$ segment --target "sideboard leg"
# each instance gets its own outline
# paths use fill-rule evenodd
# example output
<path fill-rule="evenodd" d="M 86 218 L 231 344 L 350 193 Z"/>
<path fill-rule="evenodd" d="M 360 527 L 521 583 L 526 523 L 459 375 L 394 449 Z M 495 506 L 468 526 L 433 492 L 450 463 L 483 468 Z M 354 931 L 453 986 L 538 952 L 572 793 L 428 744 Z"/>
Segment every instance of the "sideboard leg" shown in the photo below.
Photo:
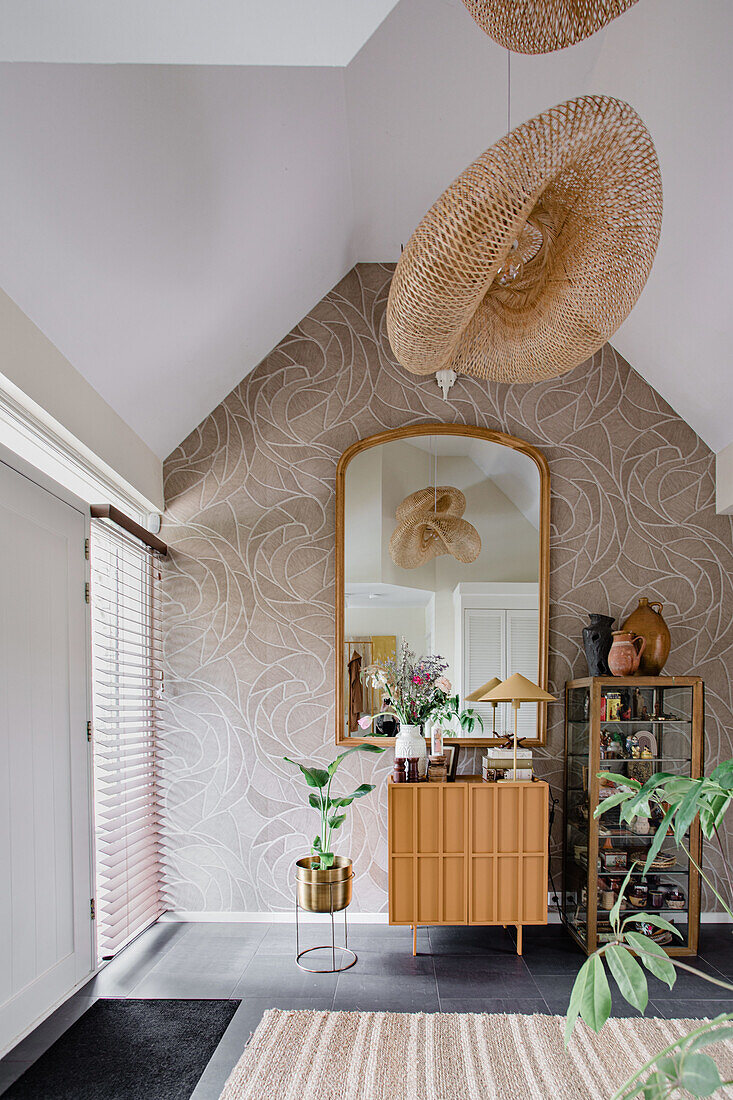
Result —
<path fill-rule="evenodd" d="M 517 953 L 520 957 L 522 954 L 522 925 L 518 923 L 517 928 Z"/>
<path fill-rule="evenodd" d="M 412 950 L 413 957 L 417 956 L 417 922 L 413 926 L 413 952 Z"/>

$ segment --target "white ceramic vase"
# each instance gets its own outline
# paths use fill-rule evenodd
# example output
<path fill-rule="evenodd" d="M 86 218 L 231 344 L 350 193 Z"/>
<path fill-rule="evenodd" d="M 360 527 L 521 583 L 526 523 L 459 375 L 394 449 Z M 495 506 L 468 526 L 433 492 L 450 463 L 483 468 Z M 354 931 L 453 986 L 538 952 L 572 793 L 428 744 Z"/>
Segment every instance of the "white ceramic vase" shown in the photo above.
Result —
<path fill-rule="evenodd" d="M 418 757 L 418 771 L 420 778 L 425 778 L 427 773 L 428 754 L 426 742 L 419 725 L 408 725 L 400 722 L 399 730 L 395 740 L 394 749 L 395 758 L 403 758 Z"/>

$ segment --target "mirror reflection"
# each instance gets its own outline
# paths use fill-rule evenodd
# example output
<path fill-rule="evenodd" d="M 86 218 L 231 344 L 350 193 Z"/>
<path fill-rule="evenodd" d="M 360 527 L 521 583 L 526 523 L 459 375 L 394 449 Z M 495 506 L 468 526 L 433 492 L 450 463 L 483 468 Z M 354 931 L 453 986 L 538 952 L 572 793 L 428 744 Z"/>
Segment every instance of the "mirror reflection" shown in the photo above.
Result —
<path fill-rule="evenodd" d="M 474 436 L 428 434 L 388 440 L 355 454 L 346 468 L 344 506 L 344 600 L 342 722 L 343 736 L 364 736 L 358 718 L 384 710 L 385 696 L 365 682 L 360 673 L 367 665 L 396 656 L 403 636 L 416 656 L 439 655 L 448 662 L 448 676 L 463 705 L 472 706 L 483 716 L 485 734 L 491 736 L 494 711 L 490 704 L 466 702 L 466 696 L 495 676 L 501 680 L 518 671 L 534 682 L 539 682 L 539 593 L 541 482 L 538 467 L 530 456 L 506 445 Z M 519 737 L 537 737 L 537 706 L 527 705 L 520 708 Z M 514 723 L 508 703 L 496 708 L 496 736 L 510 732 Z M 388 716 L 377 720 L 369 734 L 395 735 L 398 723 Z M 452 735 L 461 736 L 457 722 Z"/>

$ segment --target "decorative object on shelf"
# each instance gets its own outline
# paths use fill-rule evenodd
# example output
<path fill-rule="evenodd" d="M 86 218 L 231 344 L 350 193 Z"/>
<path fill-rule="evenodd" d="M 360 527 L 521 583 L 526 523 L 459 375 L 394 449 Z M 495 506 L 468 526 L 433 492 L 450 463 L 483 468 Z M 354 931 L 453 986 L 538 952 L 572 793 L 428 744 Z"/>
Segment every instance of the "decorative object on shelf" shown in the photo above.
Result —
<path fill-rule="evenodd" d="M 675 865 L 676 858 L 673 853 L 660 852 L 655 857 L 650 865 L 650 870 L 668 870 Z M 648 848 L 643 848 L 633 849 L 630 854 L 632 861 L 636 861 L 644 864 L 648 854 Z"/>
<path fill-rule="evenodd" d="M 671 637 L 669 629 L 662 615 L 663 603 L 651 600 L 647 597 L 640 597 L 637 608 L 627 618 L 622 625 L 622 630 L 632 632 L 645 639 L 645 645 L 638 667 L 639 674 L 647 676 L 659 676 L 669 656 L 671 645 Z"/>
<path fill-rule="evenodd" d="M 420 725 L 404 723 L 400 722 L 394 745 L 395 756 L 405 758 L 408 762 L 408 781 L 410 781 L 410 765 L 412 760 L 416 760 L 420 778 L 426 778 L 428 759 L 427 745 Z"/>
<path fill-rule="evenodd" d="M 641 690 L 642 689 L 636 688 L 633 694 L 633 713 L 632 717 L 637 720 L 649 720 L 650 718 L 647 702 Z"/>
<path fill-rule="evenodd" d="M 589 676 L 611 675 L 608 665 L 608 656 L 612 643 L 612 629 L 615 619 L 610 616 L 598 613 L 589 613 L 590 625 L 584 627 L 582 632 L 585 654 L 588 667 Z"/>
<path fill-rule="evenodd" d="M 632 832 L 641 836 L 650 834 L 651 826 L 650 818 L 645 816 L 636 816 L 631 820 L 630 825 Z"/>
<path fill-rule="evenodd" d="M 636 636 L 632 631 L 613 631 L 613 643 L 609 653 L 608 662 L 612 675 L 619 677 L 626 677 L 637 673 L 641 655 L 644 651 L 646 643 L 644 639 Z"/>
<path fill-rule="evenodd" d="M 627 866 L 627 850 L 614 848 L 611 838 L 609 836 L 604 843 L 600 855 L 605 871 L 612 871 L 625 870 Z"/>
<path fill-rule="evenodd" d="M 407 783 L 417 783 L 422 778 L 420 772 L 420 758 L 416 757 L 408 757 L 406 762 L 407 764 Z"/>
<path fill-rule="evenodd" d="M 447 189 L 423 218 L 399 259 L 390 290 L 387 313 L 388 336 L 396 358 L 409 372 L 424 375 L 449 367 L 460 373 L 507 382 L 532 382 L 559 376 L 584 362 L 606 343 L 630 312 L 646 282 L 656 251 L 662 219 L 662 188 L 658 160 L 650 134 L 636 112 L 625 102 L 605 96 L 585 96 L 557 105 L 511 131 L 474 162 Z M 504 286 L 496 276 L 514 250 L 520 262 L 516 279 Z"/>
<path fill-rule="evenodd" d="M 392 775 L 392 781 L 395 783 L 402 783 L 406 781 L 406 762 L 404 758 L 395 757 Z"/>
<path fill-rule="evenodd" d="M 677 888 L 666 895 L 666 904 L 668 908 L 679 910 L 685 909 L 687 903 L 684 893 Z"/>
<path fill-rule="evenodd" d="M 514 729 L 512 742 L 513 754 L 512 778 L 516 781 L 517 771 L 517 749 L 518 745 L 517 724 L 519 706 L 523 702 L 537 702 L 554 701 L 555 697 L 527 679 L 519 673 L 515 673 L 486 694 L 485 701 L 492 702 L 511 702 L 514 715 Z"/>
<path fill-rule="evenodd" d="M 487 694 L 501 683 L 500 679 L 495 676 L 465 697 L 465 702 L 485 702 Z M 496 737 L 496 714 L 498 702 L 490 700 L 492 708 L 492 737 Z"/>
<path fill-rule="evenodd" d="M 616 721 L 620 720 L 620 716 L 622 700 L 621 693 L 608 690 L 605 695 L 606 701 L 606 714 L 604 720 L 611 721 Z"/>
<path fill-rule="evenodd" d="M 408 495 L 396 508 L 397 525 L 389 541 L 389 553 L 395 564 L 404 569 L 416 569 L 434 558 L 446 554 L 465 564 L 475 561 L 481 550 L 481 538 L 476 528 L 462 517 L 466 507 L 465 495 L 457 488 L 446 486 L 434 487 L 430 486 Z"/>
<path fill-rule="evenodd" d="M 647 753 L 651 758 L 656 758 L 658 753 L 658 745 L 656 736 L 651 731 L 641 730 L 636 735 L 638 744 L 640 748 L 642 757 Z"/>
<path fill-rule="evenodd" d="M 438 755 L 431 755 L 429 759 L 428 768 L 428 780 L 431 782 L 447 782 L 447 756 L 443 754 Z"/>
<path fill-rule="evenodd" d="M 644 884 L 640 883 L 632 887 L 628 894 L 628 902 L 634 907 L 640 909 L 645 908 L 648 902 L 648 887 Z"/>
<path fill-rule="evenodd" d="M 399 728 L 395 742 L 395 755 L 401 757 L 417 756 L 420 760 L 421 777 L 425 777 L 427 769 L 427 748 L 421 725 L 431 720 L 437 723 L 455 720 L 459 723 L 463 732 L 470 735 L 477 723 L 483 728 L 483 719 L 472 709 L 463 710 L 459 709 L 459 696 L 452 694 L 452 685 L 445 675 L 448 664 L 441 656 L 434 655 L 416 658 L 403 636 L 398 657 L 370 664 L 362 672 L 370 686 L 386 693 L 392 710 L 399 720 Z M 365 715 L 360 718 L 358 725 L 366 731 L 379 715 Z M 379 714 L 390 714 L 385 710 Z"/>
<path fill-rule="evenodd" d="M 431 756 L 438 756 L 443 755 L 444 731 L 440 725 L 433 724 L 431 731 Z"/>
<path fill-rule="evenodd" d="M 536 55 L 543 54 L 566 48 L 594 34 L 633 5 L 637 0 L 585 0 L 581 4 L 574 0 L 490 0 L 464 0 L 465 5 L 479 27 L 496 42 L 515 53 Z"/>
<path fill-rule="evenodd" d="M 451 745 L 445 747 L 444 751 L 446 758 L 447 774 L 446 778 L 448 782 L 454 782 L 456 778 L 458 761 L 460 750 L 460 745 Z"/>

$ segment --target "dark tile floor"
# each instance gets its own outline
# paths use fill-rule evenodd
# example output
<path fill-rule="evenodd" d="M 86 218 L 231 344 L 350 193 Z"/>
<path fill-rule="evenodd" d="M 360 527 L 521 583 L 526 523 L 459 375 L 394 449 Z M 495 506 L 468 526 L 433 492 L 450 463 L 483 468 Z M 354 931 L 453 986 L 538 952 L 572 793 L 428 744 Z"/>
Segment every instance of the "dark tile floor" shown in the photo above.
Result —
<path fill-rule="evenodd" d="M 565 1013 L 574 977 L 584 958 L 560 925 L 524 930 L 524 956 L 516 957 L 513 933 L 497 928 L 437 928 L 419 930 L 419 957 L 411 957 L 411 930 L 383 925 L 351 925 L 350 942 L 360 957 L 355 967 L 339 975 L 314 975 L 303 972 L 294 964 L 294 928 L 284 924 L 158 924 L 147 931 L 0 1062 L 0 1093 L 64 1032 L 98 997 L 189 997 L 236 998 L 242 1001 L 191 1100 L 218 1100 L 223 1084 L 265 1010 L 270 1007 L 402 1011 Z M 697 1017 L 733 1010 L 733 998 L 724 990 L 681 971 L 673 991 L 650 976 L 648 1016 Z M 703 925 L 698 959 L 684 960 L 715 976 L 733 978 L 733 925 Z M 302 931 L 303 946 L 324 941 L 326 926 L 309 926 Z M 635 1014 L 616 993 L 613 1002 L 615 1015 Z"/>

